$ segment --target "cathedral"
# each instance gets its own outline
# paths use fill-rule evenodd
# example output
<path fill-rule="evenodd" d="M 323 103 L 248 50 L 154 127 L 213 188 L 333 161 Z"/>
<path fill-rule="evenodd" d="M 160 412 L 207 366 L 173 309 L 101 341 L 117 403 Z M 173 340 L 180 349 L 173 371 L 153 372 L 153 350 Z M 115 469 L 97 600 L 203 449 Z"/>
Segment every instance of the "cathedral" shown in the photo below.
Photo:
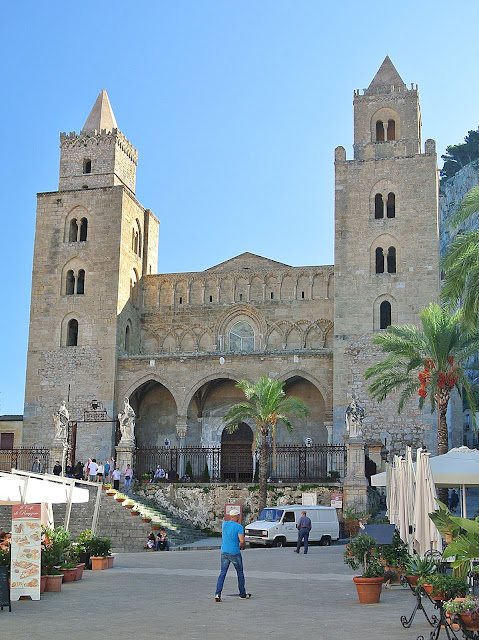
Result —
<path fill-rule="evenodd" d="M 23 446 L 50 446 L 54 436 L 52 416 L 64 400 L 75 429 L 73 444 L 77 459 L 109 457 L 114 451 L 117 417 L 127 397 L 136 415 L 136 447 L 212 447 L 226 439 L 223 417 L 227 409 L 244 397 L 234 384 L 242 378 L 254 382 L 263 375 L 284 380 L 286 393 L 302 398 L 312 413 L 305 419 L 295 421 L 292 434 L 280 425 L 276 440 L 282 444 L 343 443 L 345 410 L 354 393 L 364 410 L 363 433 L 367 445 L 385 442 L 390 450 L 402 451 L 407 444 L 435 449 L 434 420 L 411 403 L 398 417 L 394 397 L 380 405 L 370 400 L 362 372 L 379 357 L 371 337 L 392 323 L 417 323 L 419 310 L 439 296 L 438 186 L 435 141 L 421 141 L 421 116 L 417 84 L 407 87 L 387 56 L 366 90 L 354 92 L 354 141 L 352 159 L 340 145 L 335 151 L 335 265 L 292 266 L 247 252 L 200 272 L 157 274 L 159 222 L 154 213 L 140 203 L 134 190 L 138 152 L 120 130 L 105 90 L 100 93 L 80 133 L 60 134 L 59 191 L 38 194 L 23 432 Z M 242 424 L 238 440 L 251 443 L 254 425 Z"/>

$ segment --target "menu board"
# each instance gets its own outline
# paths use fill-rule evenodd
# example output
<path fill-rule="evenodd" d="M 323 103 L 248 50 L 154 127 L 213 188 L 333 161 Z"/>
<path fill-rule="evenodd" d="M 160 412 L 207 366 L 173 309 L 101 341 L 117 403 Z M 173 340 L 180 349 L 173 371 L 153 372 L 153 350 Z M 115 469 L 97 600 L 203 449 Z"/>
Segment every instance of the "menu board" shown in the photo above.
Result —
<path fill-rule="evenodd" d="M 41 504 L 12 505 L 12 531 L 11 554 L 11 600 L 16 602 L 22 595 L 30 596 L 32 600 L 40 600 L 41 548 Z"/>

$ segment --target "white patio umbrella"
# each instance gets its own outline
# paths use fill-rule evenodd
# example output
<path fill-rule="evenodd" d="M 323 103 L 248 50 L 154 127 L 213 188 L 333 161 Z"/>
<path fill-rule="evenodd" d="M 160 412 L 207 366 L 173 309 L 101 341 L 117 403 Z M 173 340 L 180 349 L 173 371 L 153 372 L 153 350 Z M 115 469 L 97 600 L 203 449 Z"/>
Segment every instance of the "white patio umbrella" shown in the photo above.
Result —
<path fill-rule="evenodd" d="M 396 475 L 394 465 L 393 463 L 388 463 L 386 469 L 384 476 L 388 478 L 385 482 L 386 490 L 386 500 L 387 512 L 386 514 L 391 524 L 396 524 L 398 517 L 397 490 L 396 492 Z"/>
<path fill-rule="evenodd" d="M 436 493 L 435 485 L 429 460 L 430 454 L 418 448 L 416 463 L 416 486 L 415 503 L 414 526 L 414 546 L 419 555 L 423 557 L 426 551 L 431 550 L 442 551 L 442 539 L 440 534 L 433 522 L 429 517 L 429 513 L 437 510 Z"/>

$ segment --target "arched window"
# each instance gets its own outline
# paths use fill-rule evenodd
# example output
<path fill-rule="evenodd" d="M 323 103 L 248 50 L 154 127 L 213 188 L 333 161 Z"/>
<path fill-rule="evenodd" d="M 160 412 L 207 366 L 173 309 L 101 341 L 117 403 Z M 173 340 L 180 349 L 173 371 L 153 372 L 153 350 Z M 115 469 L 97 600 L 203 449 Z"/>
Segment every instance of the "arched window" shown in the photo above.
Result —
<path fill-rule="evenodd" d="M 384 125 L 382 120 L 378 120 L 376 123 L 376 142 L 379 142 L 384 141 Z"/>
<path fill-rule="evenodd" d="M 80 224 L 80 242 L 83 242 L 87 240 L 88 222 L 87 217 L 86 219 L 85 217 L 81 219 Z"/>
<path fill-rule="evenodd" d="M 85 158 L 83 162 L 83 174 L 90 174 L 92 170 L 92 164 L 91 159 L 87 158 Z"/>
<path fill-rule="evenodd" d="M 384 216 L 384 209 L 383 198 L 382 194 L 379 193 L 375 195 L 375 219 L 382 219 Z"/>
<path fill-rule="evenodd" d="M 392 118 L 388 120 L 387 133 L 387 141 L 391 141 L 396 139 L 395 130 L 395 122 Z"/>
<path fill-rule="evenodd" d="M 382 247 L 378 247 L 375 251 L 375 270 L 376 274 L 380 274 L 384 273 L 384 253 Z"/>
<path fill-rule="evenodd" d="M 77 294 L 84 294 L 85 276 L 85 272 L 82 268 L 78 273 L 77 284 Z"/>
<path fill-rule="evenodd" d="M 77 241 L 78 233 L 78 226 L 77 219 L 73 218 L 70 223 L 69 238 L 69 242 L 75 242 Z"/>
<path fill-rule="evenodd" d="M 78 346 L 78 322 L 76 319 L 72 319 L 68 322 L 67 331 L 66 342 L 66 346 Z"/>
<path fill-rule="evenodd" d="M 388 192 L 387 205 L 387 218 L 395 218 L 395 194 L 391 192 L 389 194 Z"/>
<path fill-rule="evenodd" d="M 397 272 L 396 271 L 396 251 L 395 247 L 390 247 L 388 248 L 387 259 L 387 272 L 392 274 Z"/>
<path fill-rule="evenodd" d="M 125 349 L 126 353 L 129 353 L 130 351 L 130 338 L 131 336 L 130 327 L 131 326 L 127 325 L 125 331 Z"/>
<path fill-rule="evenodd" d="M 254 351 L 254 329 L 249 323 L 242 321 L 233 325 L 230 330 L 229 337 L 229 349 L 232 351 Z"/>
<path fill-rule="evenodd" d="M 391 304 L 387 301 L 383 301 L 380 305 L 380 329 L 385 329 L 391 325 Z"/>
<path fill-rule="evenodd" d="M 66 278 L 66 286 L 65 291 L 66 295 L 73 295 L 75 291 L 75 276 L 73 270 L 68 270 Z"/>

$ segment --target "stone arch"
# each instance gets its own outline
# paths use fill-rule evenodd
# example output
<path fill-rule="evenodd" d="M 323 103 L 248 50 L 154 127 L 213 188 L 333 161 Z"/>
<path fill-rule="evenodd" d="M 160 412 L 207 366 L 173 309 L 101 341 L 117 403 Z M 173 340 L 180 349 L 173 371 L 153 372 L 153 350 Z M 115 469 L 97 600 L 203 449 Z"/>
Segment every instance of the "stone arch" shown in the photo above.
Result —
<path fill-rule="evenodd" d="M 389 107 L 381 107 L 371 116 L 371 142 L 379 142 L 399 140 L 401 136 L 401 124 L 399 115 L 397 111 Z M 379 122 L 383 126 L 377 126 Z"/>
<path fill-rule="evenodd" d="M 313 280 L 312 297 L 316 300 L 326 298 L 326 285 L 325 280 L 323 274 L 318 273 L 313 275 Z"/>
<path fill-rule="evenodd" d="M 267 329 L 266 323 L 264 317 L 253 306 L 244 304 L 236 304 L 223 314 L 218 320 L 216 332 L 218 336 L 223 336 L 224 342 L 224 349 L 228 350 L 228 335 L 231 328 L 235 323 L 242 321 L 247 322 L 253 327 L 255 336 L 254 339 L 254 346 L 255 350 L 260 349 L 260 343 L 264 339 Z"/>
<path fill-rule="evenodd" d="M 234 301 L 233 294 L 233 281 L 230 276 L 226 276 L 220 280 L 219 286 L 220 286 L 219 302 L 222 304 L 228 304 Z"/>
<path fill-rule="evenodd" d="M 369 197 L 370 205 L 370 219 L 375 220 L 381 220 L 386 221 L 397 217 L 398 213 L 398 202 L 400 204 L 397 185 L 391 180 L 387 178 L 380 178 L 372 186 Z"/>
<path fill-rule="evenodd" d="M 198 347 L 198 342 L 197 337 L 193 330 L 188 329 L 181 335 L 179 339 L 180 345 L 180 352 L 192 352 L 197 351 Z"/>
<path fill-rule="evenodd" d="M 372 322 L 374 331 L 378 331 L 381 330 L 381 304 L 384 302 L 389 302 L 390 306 L 390 314 L 391 324 L 397 324 L 398 320 L 398 307 L 396 299 L 392 295 L 388 294 L 384 294 L 379 296 L 378 296 L 374 302 L 372 311 L 373 315 Z"/>
<path fill-rule="evenodd" d="M 62 320 L 60 327 L 60 334 L 59 339 L 60 346 L 64 347 L 77 346 L 84 346 L 81 341 L 82 337 L 82 328 L 81 320 L 79 314 L 75 312 L 67 313 Z M 71 335 L 68 331 L 72 328 L 71 321 L 77 321 L 76 330 L 76 343 L 74 344 L 71 343 Z"/>
<path fill-rule="evenodd" d="M 196 278 L 191 281 L 190 286 L 189 304 L 193 305 L 199 305 L 203 304 L 203 300 L 204 282 L 202 279 Z"/>
<path fill-rule="evenodd" d="M 307 437 L 312 438 L 314 444 L 326 444 L 328 440 L 328 433 L 324 424 L 328 407 L 332 406 L 331 400 L 318 380 L 312 375 L 307 372 L 299 370 L 290 370 L 278 377 L 285 382 L 284 388 L 285 394 L 301 398 L 310 411 L 310 415 L 302 420 L 296 418 L 292 419 L 293 430 L 290 434 L 283 424 L 278 425 L 276 439 L 278 444 L 303 444 Z"/>
<path fill-rule="evenodd" d="M 202 334 L 198 336 L 198 345 L 200 351 L 209 352 L 215 350 L 215 337 L 212 331 L 207 328 L 203 332 Z"/>
<path fill-rule="evenodd" d="M 331 272 L 328 277 L 327 290 L 327 299 L 334 299 L 334 272 Z"/>
<path fill-rule="evenodd" d="M 159 305 L 169 306 L 173 306 L 174 294 L 174 290 L 172 282 L 167 280 L 160 282 L 159 289 Z"/>
<path fill-rule="evenodd" d="M 223 371 L 218 368 L 216 372 L 203 377 L 190 387 L 185 393 L 184 398 L 179 409 L 179 415 L 187 415 L 188 408 L 191 403 L 196 392 L 207 383 L 210 382 L 221 379 L 226 379 L 231 380 L 236 383 L 241 379 L 245 379 L 252 383 L 254 382 L 250 377 L 243 372 L 229 371 Z"/>
<path fill-rule="evenodd" d="M 251 279 L 250 300 L 253 302 L 262 302 L 263 300 L 264 279 L 262 276 L 255 274 Z"/>
<path fill-rule="evenodd" d="M 253 461 L 252 448 L 254 436 L 254 431 L 248 423 L 242 421 L 234 432 L 230 434 L 226 428 L 224 428 L 221 435 L 221 480 L 224 482 L 251 482 L 253 479 Z"/>
<path fill-rule="evenodd" d="M 162 350 L 167 353 L 170 352 L 174 352 L 178 350 L 179 346 L 179 340 L 178 336 L 175 331 L 169 331 L 166 335 L 163 341 L 162 346 Z"/>
<path fill-rule="evenodd" d="M 265 342 L 267 350 L 281 350 L 284 343 L 284 334 L 282 330 L 278 326 L 274 325 L 268 331 Z"/>
<path fill-rule="evenodd" d="M 141 339 L 142 343 L 141 349 L 141 353 L 146 354 L 157 354 L 159 351 L 159 343 L 158 336 L 151 332 L 143 334 Z"/>
<path fill-rule="evenodd" d="M 310 279 L 309 274 L 303 272 L 298 275 L 297 282 L 297 295 L 298 299 L 304 299 L 308 300 L 311 299 L 311 290 Z M 304 297 L 302 296 L 304 292 Z"/>
<path fill-rule="evenodd" d="M 383 273 L 395 273 L 399 271 L 400 260 L 398 240 L 391 234 L 388 233 L 377 236 L 370 245 L 370 274 Z M 395 249 L 394 264 L 394 270 L 388 271 L 389 267 L 388 258 L 390 254 L 389 248 Z M 382 265 L 382 270 L 378 270 L 378 259 L 379 249 L 382 253 L 383 262 Z"/>
<path fill-rule="evenodd" d="M 161 446 L 167 437 L 173 446 L 179 445 L 176 429 L 177 417 L 177 399 L 165 380 L 156 375 L 148 375 L 135 382 L 126 393 L 136 414 L 135 436 L 138 447 Z"/>
<path fill-rule="evenodd" d="M 286 344 L 288 349 L 302 349 L 304 345 L 304 335 L 302 330 L 299 325 L 295 323 L 286 334 Z"/>
<path fill-rule="evenodd" d="M 249 292 L 249 279 L 244 276 L 240 276 L 235 280 L 234 285 L 234 300 L 237 302 L 248 302 Z"/>
<path fill-rule="evenodd" d="M 68 243 L 71 242 L 75 242 L 86 241 L 87 237 L 85 230 L 87 228 L 89 232 L 88 226 L 90 218 L 90 211 L 86 208 L 84 206 L 78 205 L 66 213 L 63 223 L 64 225 L 64 242 Z M 72 225 L 72 221 L 76 221 L 76 225 Z M 82 231 L 82 225 L 83 227 L 83 234 Z"/>
<path fill-rule="evenodd" d="M 290 274 L 286 274 L 282 279 L 281 284 L 281 289 L 280 296 L 281 300 L 295 300 L 295 288 L 296 282 L 294 278 Z"/>
<path fill-rule="evenodd" d="M 316 325 L 316 323 L 312 323 L 308 328 L 305 333 L 305 347 L 308 349 L 318 349 L 323 348 L 324 344 L 324 334 L 321 328 Z"/>
<path fill-rule="evenodd" d="M 186 279 L 180 279 L 175 283 L 174 290 L 174 305 L 186 305 L 188 297 L 188 288 L 189 284 Z"/>
<path fill-rule="evenodd" d="M 266 291 L 265 295 L 266 301 L 279 300 L 280 298 L 280 288 L 279 279 L 276 274 L 268 274 L 266 278 Z"/>
<path fill-rule="evenodd" d="M 218 302 L 218 284 L 217 279 L 208 277 L 205 282 L 205 304 L 212 304 Z"/>
<path fill-rule="evenodd" d="M 90 275 L 86 270 L 86 265 L 91 266 L 90 261 L 79 257 L 80 256 L 74 256 L 64 264 L 61 274 L 60 290 L 61 296 L 79 293 L 81 291 L 77 291 L 78 279 L 81 271 L 83 271 L 83 294 L 87 288 L 91 288 L 90 280 L 86 278 L 86 274 Z M 69 271 L 73 272 L 75 284 L 74 285 L 74 290 L 67 294 L 67 275 Z"/>

